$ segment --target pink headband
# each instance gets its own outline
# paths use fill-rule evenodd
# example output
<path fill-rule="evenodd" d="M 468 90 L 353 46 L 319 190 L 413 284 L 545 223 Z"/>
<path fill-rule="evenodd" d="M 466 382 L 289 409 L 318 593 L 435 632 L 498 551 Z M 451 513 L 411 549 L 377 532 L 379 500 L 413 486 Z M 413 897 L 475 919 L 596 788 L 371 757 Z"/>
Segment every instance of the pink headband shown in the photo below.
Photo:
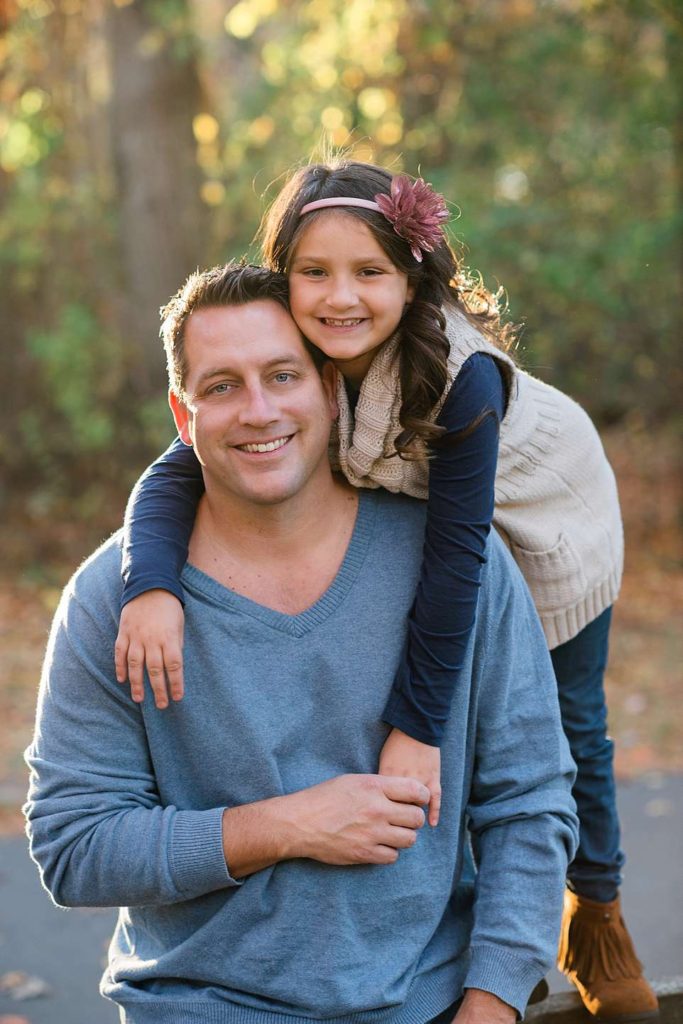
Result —
<path fill-rule="evenodd" d="M 370 209 L 381 212 L 381 208 L 378 203 L 360 198 L 346 197 L 339 197 L 316 200 L 305 205 L 300 212 L 300 216 L 318 209 L 326 207 L 360 207 Z"/>
<path fill-rule="evenodd" d="M 396 233 L 408 242 L 413 256 L 417 262 L 422 262 L 424 252 L 431 252 L 444 240 L 442 225 L 449 217 L 444 197 L 435 191 L 421 177 L 413 182 L 405 174 L 392 178 L 390 195 L 382 193 L 375 196 L 375 201 L 351 197 L 335 197 L 317 200 L 304 205 L 300 212 L 301 216 L 318 209 L 333 207 L 360 207 L 380 212 L 392 224 Z"/>

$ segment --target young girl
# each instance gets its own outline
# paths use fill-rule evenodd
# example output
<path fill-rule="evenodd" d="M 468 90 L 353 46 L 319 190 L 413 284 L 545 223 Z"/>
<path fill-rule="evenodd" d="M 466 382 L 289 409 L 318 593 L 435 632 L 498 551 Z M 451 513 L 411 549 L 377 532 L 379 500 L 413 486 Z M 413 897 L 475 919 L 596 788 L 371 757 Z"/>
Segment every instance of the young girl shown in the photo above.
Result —
<path fill-rule="evenodd" d="M 502 324 L 494 298 L 462 271 L 443 234 L 446 204 L 428 185 L 365 163 L 307 166 L 292 177 L 266 216 L 263 232 L 264 262 L 288 276 L 292 314 L 303 333 L 337 365 L 340 415 L 332 452 L 336 466 L 355 487 L 382 487 L 428 500 L 422 573 L 410 619 L 404 656 L 383 718 L 392 728 L 380 757 L 380 773 L 416 776 L 431 789 L 429 823 L 437 823 L 440 797 L 438 750 L 474 618 L 487 536 L 493 520 L 526 578 L 544 627 L 558 681 L 563 722 L 578 769 L 575 792 L 581 824 L 581 846 L 569 873 L 560 965 L 578 986 L 588 1010 L 606 1020 L 656 1012 L 656 999 L 644 979 L 618 908 L 621 856 L 603 686 L 611 605 L 618 594 L 622 567 L 622 530 L 615 482 L 594 427 L 579 406 L 555 389 L 518 370 L 507 351 L 514 332 Z M 167 705 L 166 677 L 174 700 L 182 696 L 182 590 L 179 579 L 202 486 L 199 467 L 191 450 L 176 442 L 137 484 L 128 509 L 124 603 L 116 652 L 117 678 L 130 678 L 134 700 L 142 700 L 145 663 L 159 708 Z"/>

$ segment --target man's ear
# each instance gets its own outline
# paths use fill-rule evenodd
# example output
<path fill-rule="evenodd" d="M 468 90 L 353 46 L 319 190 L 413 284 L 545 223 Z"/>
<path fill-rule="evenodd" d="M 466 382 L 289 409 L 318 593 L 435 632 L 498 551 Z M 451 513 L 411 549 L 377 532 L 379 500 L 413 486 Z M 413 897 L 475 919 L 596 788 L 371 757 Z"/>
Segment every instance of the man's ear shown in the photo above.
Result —
<path fill-rule="evenodd" d="M 338 371 L 332 361 L 327 361 L 323 366 L 321 372 L 321 377 L 323 385 L 328 401 L 333 421 L 339 416 L 339 409 L 336 396 L 337 392 L 337 377 Z"/>
<path fill-rule="evenodd" d="M 168 396 L 168 400 L 173 416 L 179 436 L 185 445 L 192 447 L 193 442 L 190 433 L 189 425 L 190 421 L 190 415 L 186 405 L 181 400 L 173 390 L 169 390 Z"/>

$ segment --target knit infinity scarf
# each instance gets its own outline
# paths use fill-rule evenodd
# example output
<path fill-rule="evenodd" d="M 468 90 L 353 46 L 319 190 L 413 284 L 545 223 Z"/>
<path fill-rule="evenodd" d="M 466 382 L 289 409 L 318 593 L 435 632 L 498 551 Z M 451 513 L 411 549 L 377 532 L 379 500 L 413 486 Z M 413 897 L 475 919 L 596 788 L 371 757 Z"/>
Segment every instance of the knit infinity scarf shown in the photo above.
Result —
<path fill-rule="evenodd" d="M 330 456 L 333 468 L 340 470 L 353 486 L 373 488 L 383 487 L 391 492 L 399 492 L 421 499 L 427 499 L 429 468 L 426 445 L 422 445 L 425 459 L 403 460 L 396 454 L 394 443 L 402 428 L 398 418 L 402 400 L 399 374 L 398 348 L 401 338 L 397 331 L 377 353 L 362 383 L 356 409 L 352 412 L 342 374 L 337 375 L 337 397 L 339 417 L 331 439 Z M 447 334 L 452 343 L 448 366 L 448 382 L 444 394 L 433 410 L 431 418 L 435 420 L 463 363 L 474 351 L 487 350 L 501 362 L 511 377 L 515 370 L 510 359 L 486 340 L 461 313 L 448 311 L 447 320 Z"/>

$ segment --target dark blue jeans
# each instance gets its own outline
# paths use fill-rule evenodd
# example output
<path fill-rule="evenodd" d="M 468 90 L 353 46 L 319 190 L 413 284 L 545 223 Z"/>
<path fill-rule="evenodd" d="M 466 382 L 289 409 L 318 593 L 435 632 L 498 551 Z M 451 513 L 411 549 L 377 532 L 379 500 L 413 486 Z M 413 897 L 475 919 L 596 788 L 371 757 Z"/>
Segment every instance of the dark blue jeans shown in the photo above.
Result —
<path fill-rule="evenodd" d="M 580 838 L 577 854 L 568 871 L 568 886 L 578 894 L 595 901 L 608 902 L 617 897 L 624 857 L 620 847 L 620 831 L 616 803 L 616 790 L 613 769 L 613 744 L 607 734 L 607 713 L 604 690 L 604 677 L 607 661 L 611 608 L 609 608 L 571 640 L 550 652 L 557 680 L 562 722 L 577 769 L 577 778 L 573 789 L 580 825 Z"/>

